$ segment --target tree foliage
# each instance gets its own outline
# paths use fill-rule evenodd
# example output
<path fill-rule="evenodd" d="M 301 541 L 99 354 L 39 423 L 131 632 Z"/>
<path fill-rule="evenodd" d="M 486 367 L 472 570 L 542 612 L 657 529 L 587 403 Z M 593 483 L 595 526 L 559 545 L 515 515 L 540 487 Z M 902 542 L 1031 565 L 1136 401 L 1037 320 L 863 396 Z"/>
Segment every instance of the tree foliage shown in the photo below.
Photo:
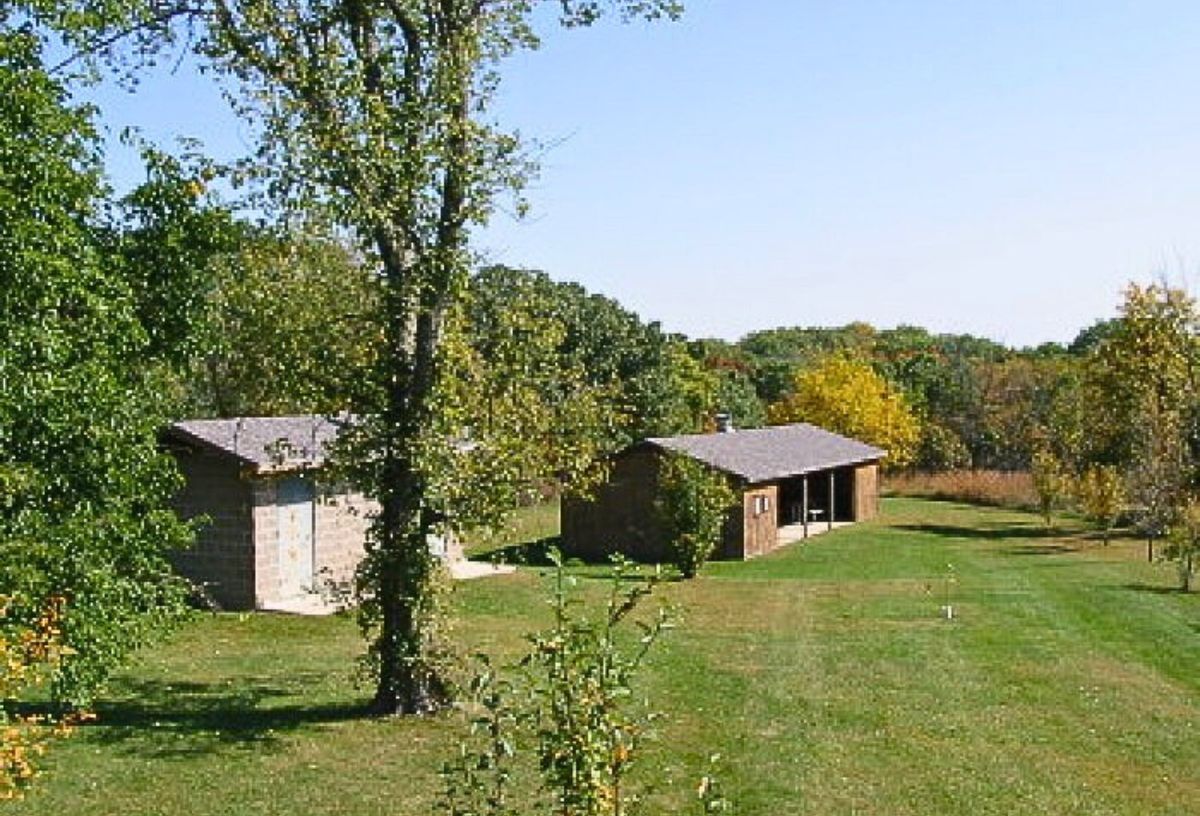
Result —
<path fill-rule="evenodd" d="M 724 528 L 729 512 L 737 503 L 738 494 L 731 488 L 725 475 L 688 456 L 668 452 L 661 458 L 655 507 L 659 523 L 672 559 L 684 578 L 694 578 L 721 542 Z"/>
<path fill-rule="evenodd" d="M 1127 494 L 1123 477 L 1116 467 L 1108 465 L 1099 465 L 1087 469 L 1078 480 L 1076 487 L 1076 494 L 1080 508 L 1085 516 L 1100 528 L 1104 543 L 1108 543 L 1111 532 L 1126 509 L 1127 501 Z"/>
<path fill-rule="evenodd" d="M 369 371 L 378 348 L 380 284 L 377 278 L 352 249 L 312 228 L 306 232 L 245 231 L 236 248 L 214 260 L 215 269 L 205 303 L 197 307 L 206 315 L 208 340 L 176 377 L 184 413 L 193 416 L 266 416 L 299 413 L 335 414 L 352 408 L 363 371 Z"/>
<path fill-rule="evenodd" d="M 178 481 L 172 463 L 158 450 L 156 436 L 163 418 L 158 392 L 142 365 L 149 340 L 134 311 L 132 294 L 116 260 L 106 255 L 99 215 L 104 193 L 98 168 L 97 142 L 88 110 L 69 106 L 66 90 L 42 70 L 38 39 L 20 30 L 0 30 L 0 524 L 0 593 L 13 599 L 8 614 L 18 623 L 32 624 L 54 598 L 66 599 L 60 630 L 69 655 L 54 668 L 54 692 L 61 700 L 82 705 L 115 664 L 181 614 L 185 588 L 171 573 L 165 553 L 188 542 L 191 534 L 165 506 Z"/>
<path fill-rule="evenodd" d="M 1148 540 L 1148 546 L 1152 551 L 1153 541 L 1166 535 L 1184 498 L 1189 476 L 1191 458 L 1180 427 L 1181 421 L 1176 411 L 1160 410 L 1157 400 L 1150 398 L 1137 418 L 1136 435 L 1131 441 L 1132 446 L 1131 461 L 1127 462 L 1130 498 L 1138 530 Z"/>
<path fill-rule="evenodd" d="M 1052 526 L 1054 512 L 1062 506 L 1063 502 L 1070 494 L 1070 483 L 1069 478 L 1059 459 L 1051 451 L 1043 449 L 1036 452 L 1032 457 L 1031 472 L 1034 489 L 1038 499 L 1038 506 L 1046 527 Z"/>
<path fill-rule="evenodd" d="M 792 394 L 769 407 L 768 416 L 772 423 L 807 422 L 878 446 L 888 451 L 888 464 L 900 468 L 910 462 L 915 454 L 919 440 L 919 423 L 903 394 L 890 385 L 867 364 L 844 355 L 834 355 L 794 377 Z"/>
<path fill-rule="evenodd" d="M 1197 563 L 1200 559 L 1200 499 L 1190 495 L 1179 507 L 1175 523 L 1172 527 L 1165 547 L 1161 553 L 1164 558 L 1177 562 L 1181 591 L 1187 592 L 1190 590 Z"/>
<path fill-rule="evenodd" d="M 1120 319 L 1109 326 L 1090 359 L 1087 373 L 1090 387 L 1103 398 L 1093 402 L 1092 430 L 1100 439 L 1096 456 L 1106 461 L 1117 463 L 1133 461 L 1149 424 L 1167 422 L 1188 440 L 1197 417 L 1197 366 L 1200 361 L 1200 317 L 1194 300 L 1181 290 L 1157 284 L 1144 287 L 1132 284 L 1125 290 Z"/>
<path fill-rule="evenodd" d="M 161 364 L 170 371 L 179 371 L 209 346 L 215 335 L 211 331 L 208 299 L 216 287 L 217 262 L 238 247 L 243 230 L 209 185 L 221 169 L 193 151 L 181 158 L 143 144 L 141 152 L 148 178 L 117 203 L 118 220 L 111 229 L 108 253 L 120 270 L 132 294 L 135 316 L 148 337 L 142 358 Z"/>

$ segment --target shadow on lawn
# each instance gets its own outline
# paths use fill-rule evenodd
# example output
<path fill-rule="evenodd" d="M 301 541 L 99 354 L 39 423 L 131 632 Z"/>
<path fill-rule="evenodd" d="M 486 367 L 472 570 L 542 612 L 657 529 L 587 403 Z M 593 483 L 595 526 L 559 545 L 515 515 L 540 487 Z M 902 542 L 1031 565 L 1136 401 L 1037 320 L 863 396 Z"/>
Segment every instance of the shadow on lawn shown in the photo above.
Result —
<path fill-rule="evenodd" d="M 934 524 L 901 524 L 894 527 L 897 529 L 947 537 L 971 539 L 1004 540 L 1018 538 L 1031 539 L 1062 538 L 1064 534 L 1059 530 L 1045 528 L 1044 526 L 1020 524 L 965 526 Z"/>
<path fill-rule="evenodd" d="M 282 699 L 303 700 L 303 685 L 308 678 L 315 686 L 323 677 L 314 677 L 292 676 L 297 685 L 285 688 L 256 678 L 216 683 L 136 681 L 122 683 L 123 698 L 100 702 L 96 707 L 97 719 L 86 728 L 89 738 L 103 744 L 125 745 L 132 753 L 181 758 L 216 752 L 233 747 L 278 748 L 281 736 L 306 727 L 361 718 L 367 715 L 366 702 L 318 704 L 278 703 Z"/>
<path fill-rule="evenodd" d="M 897 524 L 897 529 L 951 538 L 970 539 L 1002 542 L 1014 539 L 1035 540 L 1030 543 L 1009 545 L 998 550 L 1001 554 L 1017 556 L 1043 556 L 1067 554 L 1079 552 L 1082 548 L 1074 541 L 1075 535 L 1051 528 L 1031 525 L 993 525 L 974 527 L 932 524 Z M 1036 540 L 1056 539 L 1043 543 Z"/>
<path fill-rule="evenodd" d="M 1123 584 L 1121 588 L 1136 592 L 1163 595 L 1183 595 L 1187 594 L 1177 585 L 1170 585 L 1150 584 L 1141 582 Z M 1200 631 L 1200 623 L 1196 628 Z"/>
<path fill-rule="evenodd" d="M 531 566 L 550 566 L 549 552 L 553 548 L 561 549 L 561 536 L 550 536 L 540 539 L 502 547 L 474 556 L 479 559 L 497 563 Z"/>

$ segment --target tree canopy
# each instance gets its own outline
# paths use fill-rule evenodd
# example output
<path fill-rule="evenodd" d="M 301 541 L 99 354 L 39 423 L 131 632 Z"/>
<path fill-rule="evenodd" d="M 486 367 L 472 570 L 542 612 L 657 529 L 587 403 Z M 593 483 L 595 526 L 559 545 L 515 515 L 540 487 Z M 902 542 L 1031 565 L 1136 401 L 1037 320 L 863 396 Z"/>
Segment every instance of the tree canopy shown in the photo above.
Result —
<path fill-rule="evenodd" d="M 919 438 L 919 424 L 903 394 L 890 385 L 867 364 L 842 354 L 829 357 L 818 365 L 795 376 L 792 394 L 769 407 L 768 416 L 771 423 L 807 422 L 881 447 L 888 452 L 888 465 L 895 467 L 905 466 L 915 455 Z"/>
<path fill-rule="evenodd" d="M 31 625 L 54 598 L 63 599 L 62 637 L 69 654 L 55 666 L 55 694 L 62 700 L 82 705 L 121 657 L 150 638 L 181 612 L 186 587 L 171 572 L 165 554 L 189 541 L 190 532 L 166 506 L 177 484 L 174 467 L 157 446 L 157 433 L 164 419 L 159 391 L 143 363 L 153 342 L 137 314 L 122 259 L 105 252 L 109 245 L 101 217 L 106 192 L 101 181 L 97 140 L 89 110 L 70 106 L 65 88 L 44 72 L 38 40 L 24 31 L 0 29 L 0 557 L 0 595 L 11 597 L 10 619 Z"/>

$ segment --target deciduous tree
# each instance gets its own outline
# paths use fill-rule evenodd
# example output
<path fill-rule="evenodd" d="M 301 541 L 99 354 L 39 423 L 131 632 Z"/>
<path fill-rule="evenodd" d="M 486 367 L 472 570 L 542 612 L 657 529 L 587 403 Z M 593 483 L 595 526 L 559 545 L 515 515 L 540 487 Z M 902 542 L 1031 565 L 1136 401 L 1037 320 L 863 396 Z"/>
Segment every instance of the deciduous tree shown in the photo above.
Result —
<path fill-rule="evenodd" d="M 337 414 L 352 408 L 363 373 L 370 370 L 378 346 L 380 285 L 376 275 L 351 248 L 311 227 L 304 235 L 297 231 L 245 231 L 236 248 L 217 259 L 206 302 L 200 306 L 207 319 L 207 343 L 188 360 L 177 381 L 188 416 L 264 416 L 297 413 Z"/>
<path fill-rule="evenodd" d="M 96 139 L 88 110 L 69 106 L 67 91 L 42 70 L 39 41 L 27 32 L 0 26 L 0 594 L 10 597 L 10 619 L 31 625 L 54 598 L 66 599 L 60 634 L 70 653 L 54 669 L 55 694 L 65 702 L 84 704 L 104 677 L 132 648 L 148 641 L 182 612 L 185 587 L 171 572 L 165 554 L 190 540 L 190 532 L 166 506 L 178 480 L 169 458 L 158 450 L 157 433 L 164 419 L 158 393 L 142 365 L 149 338 L 134 313 L 132 292 L 101 237 L 100 211 L 104 195 Z"/>
<path fill-rule="evenodd" d="M 1086 517 L 1100 527 L 1104 544 L 1108 544 L 1111 531 L 1126 508 L 1127 495 L 1123 478 L 1118 469 L 1113 466 L 1102 465 L 1088 468 L 1079 479 L 1076 488 L 1079 505 Z"/>
<path fill-rule="evenodd" d="M 382 713 L 421 712 L 438 707 L 445 698 L 445 683 L 428 657 L 438 611 L 430 601 L 437 568 L 426 541 L 447 523 L 425 452 L 440 443 L 428 434 L 445 428 L 438 420 L 445 328 L 464 290 L 471 261 L 468 241 L 471 226 L 488 220 L 499 192 L 519 189 L 532 169 L 517 138 L 494 127 L 486 116 L 502 58 L 538 42 L 531 20 L 538 0 L 333 0 L 317 3 L 282 0 L 215 0 L 204 5 L 207 28 L 200 47 L 216 67 L 239 81 L 248 108 L 262 113 L 265 133 L 261 155 L 275 169 L 276 190 L 305 207 L 319 206 L 357 237 L 381 270 L 382 340 L 376 359 L 374 398 L 359 406 L 365 418 L 349 441 L 365 487 L 380 503 L 360 581 L 378 681 L 373 708 Z M 563 0 L 555 5 L 567 26 L 589 25 L 609 9 L 630 16 L 658 17 L 679 12 L 675 0 Z"/>
<path fill-rule="evenodd" d="M 1054 511 L 1060 507 L 1064 498 L 1069 495 L 1069 482 L 1067 474 L 1058 458 L 1050 450 L 1042 449 L 1033 454 L 1031 464 L 1031 472 L 1034 489 L 1038 499 L 1040 513 L 1047 528 L 1052 525 Z"/>
<path fill-rule="evenodd" d="M 911 461 L 916 452 L 920 433 L 919 423 L 903 394 L 891 386 L 866 363 L 844 355 L 834 355 L 813 368 L 798 373 L 794 378 L 792 394 L 768 408 L 768 418 L 772 423 L 807 422 L 878 446 L 888 451 L 888 465 L 900 468 Z"/>
<path fill-rule="evenodd" d="M 1196 563 L 1200 558 L 1200 500 L 1193 496 L 1187 499 L 1178 510 L 1175 523 L 1171 529 L 1167 544 L 1162 553 L 1163 557 L 1177 562 L 1180 581 L 1180 589 L 1184 592 L 1189 592 L 1196 569 Z"/>

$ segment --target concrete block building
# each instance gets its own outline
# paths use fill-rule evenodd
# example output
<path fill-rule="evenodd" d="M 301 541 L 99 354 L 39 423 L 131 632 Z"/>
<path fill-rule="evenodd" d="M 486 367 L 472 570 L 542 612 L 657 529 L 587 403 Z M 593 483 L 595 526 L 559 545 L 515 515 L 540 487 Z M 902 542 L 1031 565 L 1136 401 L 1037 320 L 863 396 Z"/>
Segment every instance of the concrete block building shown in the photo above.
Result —
<path fill-rule="evenodd" d="M 176 500 L 176 510 L 185 518 L 206 517 L 193 547 L 176 555 L 176 569 L 203 587 L 220 606 L 227 609 L 254 609 L 286 604 L 329 582 L 349 581 L 363 556 L 367 528 L 377 508 L 374 501 L 326 477 L 326 449 L 338 434 L 338 424 L 323 416 L 287 416 L 181 421 L 165 430 L 162 444 L 175 456 L 186 483 Z"/>
<path fill-rule="evenodd" d="M 878 470 L 885 451 L 862 442 L 804 423 L 736 431 L 727 426 L 723 432 L 648 439 L 624 449 L 613 458 L 608 479 L 591 498 L 564 497 L 561 514 L 563 550 L 570 555 L 599 560 L 616 551 L 646 561 L 668 560 L 667 543 L 657 523 L 655 508 L 660 465 L 665 454 L 672 452 L 691 457 L 726 475 L 741 499 L 727 516 L 723 540 L 716 557 L 746 560 L 838 525 L 874 518 L 878 511 L 879 483 Z"/>

